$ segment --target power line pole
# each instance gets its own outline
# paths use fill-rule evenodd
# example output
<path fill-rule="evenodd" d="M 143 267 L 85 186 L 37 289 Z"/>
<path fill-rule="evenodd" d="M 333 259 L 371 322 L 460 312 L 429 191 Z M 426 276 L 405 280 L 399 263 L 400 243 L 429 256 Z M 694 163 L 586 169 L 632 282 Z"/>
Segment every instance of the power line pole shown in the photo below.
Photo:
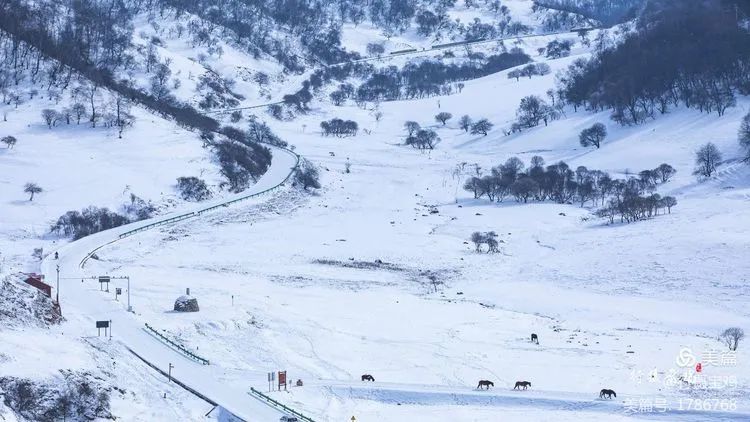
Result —
<path fill-rule="evenodd" d="M 56 281 L 56 301 L 58 304 L 59 306 L 59 289 L 60 271 L 60 267 L 58 263 L 56 266 L 56 272 L 57 276 Z"/>
<path fill-rule="evenodd" d="M 126 276 L 127 282 L 127 308 L 128 312 L 132 312 L 132 308 L 130 304 L 130 277 L 128 276 Z"/>

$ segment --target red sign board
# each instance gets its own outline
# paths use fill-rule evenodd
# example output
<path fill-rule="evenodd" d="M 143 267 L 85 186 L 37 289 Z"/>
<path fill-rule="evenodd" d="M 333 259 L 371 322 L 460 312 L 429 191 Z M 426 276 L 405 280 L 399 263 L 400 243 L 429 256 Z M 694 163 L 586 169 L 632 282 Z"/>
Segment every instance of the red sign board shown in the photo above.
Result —
<path fill-rule="evenodd" d="M 286 390 L 286 371 L 279 371 L 278 374 L 278 387 L 284 386 Z"/>

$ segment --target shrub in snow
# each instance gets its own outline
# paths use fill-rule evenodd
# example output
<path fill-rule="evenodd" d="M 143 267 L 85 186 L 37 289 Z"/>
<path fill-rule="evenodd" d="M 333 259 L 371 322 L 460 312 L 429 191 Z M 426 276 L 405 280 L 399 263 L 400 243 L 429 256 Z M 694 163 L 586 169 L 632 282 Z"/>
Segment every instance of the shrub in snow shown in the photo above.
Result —
<path fill-rule="evenodd" d="M 317 168 L 308 161 L 304 160 L 295 171 L 294 176 L 294 185 L 301 185 L 306 190 L 309 188 L 318 189 L 322 186 L 319 181 L 319 173 Z"/>
<path fill-rule="evenodd" d="M 12 149 L 15 144 L 17 143 L 17 139 L 15 137 L 11 136 L 4 136 L 0 141 L 6 145 L 8 149 Z"/>
<path fill-rule="evenodd" d="M 184 295 L 177 298 L 174 304 L 174 311 L 183 312 L 199 312 L 199 307 L 198 302 L 196 298 L 189 296 Z"/>
<path fill-rule="evenodd" d="M 204 180 L 194 177 L 179 177 L 177 180 L 177 187 L 180 192 L 181 197 L 185 200 L 190 201 L 200 201 L 208 199 L 212 196 L 211 192 Z"/>
<path fill-rule="evenodd" d="M 151 218 L 156 211 L 156 207 L 150 201 L 146 201 L 131 193 L 130 196 L 130 203 L 124 205 L 122 209 L 130 221 L 138 221 Z"/>
<path fill-rule="evenodd" d="M 498 252 L 498 243 L 497 239 L 498 235 L 493 231 L 488 232 L 474 232 L 471 236 L 471 240 L 474 244 L 477 252 L 481 252 L 482 248 L 482 245 L 486 244 L 488 247 L 488 253 L 493 252 Z"/>

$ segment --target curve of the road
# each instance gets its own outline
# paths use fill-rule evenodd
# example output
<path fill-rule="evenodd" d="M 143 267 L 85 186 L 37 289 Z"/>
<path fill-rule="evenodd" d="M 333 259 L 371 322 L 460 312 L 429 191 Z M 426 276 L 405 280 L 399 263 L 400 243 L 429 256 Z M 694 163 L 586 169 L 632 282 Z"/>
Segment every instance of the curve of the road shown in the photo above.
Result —
<path fill-rule="evenodd" d="M 100 232 L 61 246 L 57 251 L 59 259 L 55 260 L 53 252 L 41 262 L 41 270 L 47 280 L 54 288 L 58 267 L 60 276 L 59 300 L 67 320 L 82 330 L 82 335 L 93 335 L 96 320 L 112 320 L 112 340 L 120 343 L 160 370 L 167 372 L 170 364 L 174 365 L 172 372 L 175 379 L 213 401 L 233 414 L 247 421 L 276 421 L 284 413 L 247 394 L 250 386 L 245 389 L 229 388 L 222 380 L 222 368 L 213 365 L 205 366 L 186 357 L 158 340 L 143 329 L 145 321 L 136 314 L 127 311 L 123 303 L 111 300 L 111 295 L 103 296 L 99 289 L 98 282 L 89 278 L 98 275 L 87 272 L 84 264 L 92 252 L 117 241 L 130 232 L 142 228 L 158 227 L 155 223 L 168 224 L 174 217 L 188 215 L 194 218 L 214 207 L 253 197 L 283 185 L 291 176 L 299 161 L 299 156 L 288 150 L 271 146 L 273 153 L 272 163 L 264 175 L 260 177 L 256 184 L 241 194 L 191 205 L 167 214 Z"/>

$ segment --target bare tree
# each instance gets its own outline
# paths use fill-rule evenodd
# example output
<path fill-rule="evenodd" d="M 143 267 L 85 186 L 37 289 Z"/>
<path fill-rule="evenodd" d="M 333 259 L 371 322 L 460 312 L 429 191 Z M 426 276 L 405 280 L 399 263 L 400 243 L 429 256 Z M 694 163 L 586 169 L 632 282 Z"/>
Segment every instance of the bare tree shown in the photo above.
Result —
<path fill-rule="evenodd" d="M 731 351 L 736 351 L 738 346 L 739 341 L 744 338 L 744 329 L 737 327 L 732 327 L 727 329 L 721 334 L 719 338 L 726 344 Z"/>
<path fill-rule="evenodd" d="M 30 198 L 29 201 L 33 201 L 34 195 L 43 192 L 43 189 L 35 183 L 31 182 L 25 184 L 24 188 L 24 192 L 30 194 Z"/>
<path fill-rule="evenodd" d="M 674 197 L 670 196 L 666 196 L 662 198 L 662 202 L 665 208 L 666 207 L 667 208 L 669 213 L 671 214 L 671 208 L 677 205 L 677 201 Z"/>
<path fill-rule="evenodd" d="M 601 143 L 607 135 L 607 131 L 605 125 L 601 123 L 595 123 L 594 125 L 581 131 L 579 135 L 579 140 L 581 145 L 585 147 L 595 145 L 597 149 L 600 148 Z"/>
<path fill-rule="evenodd" d="M 412 121 L 408 121 L 404 123 L 404 127 L 407 132 L 407 136 L 410 137 L 414 135 L 421 127 L 417 122 Z"/>
<path fill-rule="evenodd" d="M 693 174 L 702 177 L 709 178 L 714 174 L 718 165 L 722 161 L 722 156 L 719 150 L 713 143 L 709 142 L 699 148 L 696 152 L 696 160 L 695 158 L 696 167 Z"/>
<path fill-rule="evenodd" d="M 55 110 L 49 109 L 43 109 L 41 112 L 42 117 L 45 122 L 50 129 L 54 126 L 58 118 L 58 114 Z"/>
<path fill-rule="evenodd" d="M 484 118 L 474 123 L 471 127 L 471 134 L 481 134 L 485 137 L 491 129 L 492 129 L 493 125 L 490 121 Z"/>
<path fill-rule="evenodd" d="M 447 121 L 451 119 L 452 118 L 452 114 L 448 112 L 441 112 L 436 115 L 435 116 L 435 120 L 445 125 Z"/>
<path fill-rule="evenodd" d="M 464 115 L 460 118 L 459 123 L 459 127 L 465 131 L 465 133 L 469 131 L 473 123 L 471 118 L 467 115 Z"/>

